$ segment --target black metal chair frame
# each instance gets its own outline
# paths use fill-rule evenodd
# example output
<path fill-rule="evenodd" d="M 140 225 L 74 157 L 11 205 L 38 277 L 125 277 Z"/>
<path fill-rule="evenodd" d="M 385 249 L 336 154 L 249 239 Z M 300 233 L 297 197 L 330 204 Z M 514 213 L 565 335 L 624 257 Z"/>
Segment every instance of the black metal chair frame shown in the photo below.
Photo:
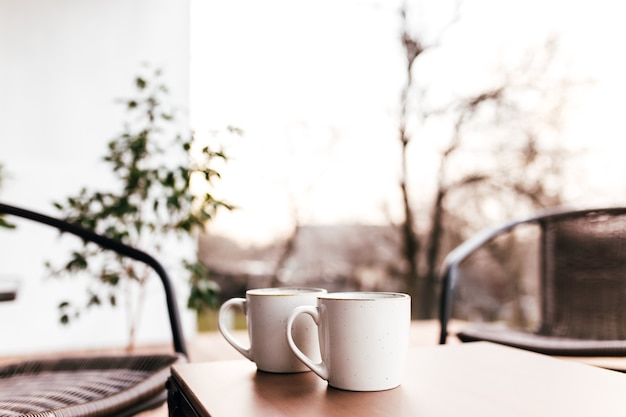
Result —
<path fill-rule="evenodd" d="M 460 264 L 480 248 L 502 235 L 524 224 L 538 224 L 541 230 L 540 251 L 540 278 L 542 282 L 547 272 L 549 259 L 545 257 L 546 237 L 546 228 L 550 223 L 571 219 L 607 215 L 626 215 L 626 208 L 620 207 L 598 208 L 577 210 L 559 209 L 544 212 L 528 218 L 512 221 L 478 233 L 451 251 L 444 260 L 441 271 L 442 285 L 439 315 L 440 329 L 439 344 L 445 344 L 449 335 L 448 325 L 451 320 L 453 297 L 460 278 Z M 487 340 L 548 354 L 571 356 L 626 356 L 626 340 L 606 340 L 578 339 L 553 337 L 549 334 L 527 334 L 522 331 L 507 333 L 492 329 L 477 333 L 473 335 L 469 332 L 462 336 L 463 330 L 457 335 L 463 341 Z M 625 239 L 624 255 L 626 259 L 626 241 Z M 622 232 L 626 237 L 626 229 Z M 626 269 L 624 278 L 626 281 Z"/>
<path fill-rule="evenodd" d="M 163 286 L 168 311 L 174 354 L 100 356 L 96 358 L 83 357 L 25 361 L 21 363 L 0 367 L 0 383 L 4 382 L 6 387 L 12 387 L 10 392 L 0 392 L 0 416 L 128 416 L 163 404 L 167 398 L 166 383 L 172 363 L 187 361 L 188 354 L 180 319 L 174 287 L 165 269 L 154 257 L 140 250 L 63 220 L 11 205 L 0 203 L 0 214 L 15 216 L 50 226 L 117 253 L 148 265 L 157 273 Z M 117 379 L 126 379 L 126 386 L 111 390 L 110 381 L 99 381 L 99 386 L 90 385 L 95 383 L 79 381 L 81 371 L 93 371 L 103 379 L 110 373 L 118 373 L 112 376 Z M 54 402 L 30 397 L 36 393 L 45 397 L 52 395 L 40 384 L 47 379 L 54 390 Z M 54 403 L 56 408 L 42 409 L 41 403 Z M 28 382 L 33 382 L 37 389 L 27 393 Z M 26 411 L 18 407 L 33 405 L 33 411 Z M 16 393 L 17 381 L 26 388 Z M 87 397 L 82 397 L 78 392 L 93 392 Z M 58 385 L 67 382 L 68 389 Z"/>

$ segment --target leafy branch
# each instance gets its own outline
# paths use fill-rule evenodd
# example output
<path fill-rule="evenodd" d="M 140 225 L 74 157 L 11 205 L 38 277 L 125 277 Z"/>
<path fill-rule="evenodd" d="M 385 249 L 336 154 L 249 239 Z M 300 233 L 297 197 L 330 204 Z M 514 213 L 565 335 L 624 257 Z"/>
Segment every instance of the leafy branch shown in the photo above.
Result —
<path fill-rule="evenodd" d="M 168 237 L 191 238 L 196 230 L 202 230 L 221 209 L 232 210 L 233 206 L 210 193 L 215 181 L 221 178 L 215 165 L 228 159 L 224 152 L 199 143 L 193 132 L 183 135 L 173 133 L 176 126 L 175 113 L 164 106 L 168 91 L 160 78 L 162 72 L 155 70 L 150 77 L 137 76 L 135 80 L 136 96 L 120 101 L 125 107 L 128 117 L 122 133 L 109 142 L 103 161 L 110 166 L 114 180 L 111 189 L 91 190 L 83 187 L 79 193 L 54 204 L 68 221 L 147 251 L 158 252 Z M 86 273 L 92 277 L 85 301 L 79 306 L 67 300 L 60 302 L 61 322 L 66 323 L 79 316 L 84 309 L 105 304 L 117 306 L 122 292 L 131 318 L 129 324 L 132 345 L 144 296 L 143 288 L 151 273 L 149 268 L 104 251 L 92 244 L 84 243 L 80 249 L 72 251 L 67 261 L 56 267 L 47 262 L 48 269 L 56 276 L 76 275 Z M 215 306 L 219 290 L 197 260 L 182 259 L 182 266 L 189 274 L 190 292 L 188 306 L 197 310 Z M 201 185 L 204 191 L 198 193 L 192 183 Z M 241 134 L 238 129 L 229 129 L 230 134 Z"/>

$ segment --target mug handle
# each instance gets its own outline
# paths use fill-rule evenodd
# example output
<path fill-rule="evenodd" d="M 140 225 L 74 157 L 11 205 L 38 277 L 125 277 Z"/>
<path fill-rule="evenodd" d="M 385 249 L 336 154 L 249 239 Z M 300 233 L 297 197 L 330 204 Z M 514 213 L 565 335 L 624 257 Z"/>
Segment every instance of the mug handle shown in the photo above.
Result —
<path fill-rule="evenodd" d="M 309 357 L 304 354 L 294 341 L 292 333 L 294 322 L 299 315 L 304 314 L 310 315 L 313 319 L 319 328 L 319 309 L 315 306 L 299 306 L 292 310 L 292 311 L 288 317 L 286 327 L 286 331 L 287 341 L 289 346 L 296 357 L 315 373 L 324 380 L 328 380 L 329 373 L 326 364 L 322 362 L 318 363 L 314 363 Z"/>
<path fill-rule="evenodd" d="M 221 305 L 218 315 L 218 329 L 228 343 L 234 347 L 238 351 L 249 360 L 254 361 L 252 351 L 252 346 L 246 349 L 238 342 L 235 339 L 232 335 L 227 325 L 227 320 L 226 313 L 232 308 L 240 308 L 247 316 L 246 305 L 247 302 L 245 298 L 232 298 Z"/>

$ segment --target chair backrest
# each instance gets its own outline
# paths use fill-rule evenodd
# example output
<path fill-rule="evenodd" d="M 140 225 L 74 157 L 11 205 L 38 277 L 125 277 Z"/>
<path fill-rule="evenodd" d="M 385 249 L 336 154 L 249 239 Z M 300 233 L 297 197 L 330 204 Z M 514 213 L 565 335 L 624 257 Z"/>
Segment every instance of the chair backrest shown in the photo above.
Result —
<path fill-rule="evenodd" d="M 440 343 L 446 343 L 448 323 L 454 310 L 477 312 L 457 303 L 472 301 L 467 298 L 482 296 L 486 291 L 479 287 L 467 289 L 467 278 L 481 277 L 482 281 L 497 282 L 499 286 L 506 281 L 515 281 L 514 290 L 532 287 L 532 293 L 521 294 L 528 298 L 518 305 L 530 306 L 531 318 L 508 324 L 513 327 L 547 336 L 594 340 L 626 340 L 626 207 L 615 207 L 578 210 L 561 209 L 551 210 L 528 218 L 512 221 L 478 233 L 450 252 L 442 265 L 442 286 L 439 319 L 441 324 Z M 523 227 L 530 232 L 523 236 L 531 252 L 517 251 L 512 254 L 507 245 L 492 245 L 505 236 L 510 236 Z M 502 304 L 494 304 L 495 298 L 489 300 L 489 307 L 502 310 Z M 455 317 L 467 321 L 469 317 Z M 524 258 L 511 260 L 511 256 Z"/>
<path fill-rule="evenodd" d="M 62 232 L 73 234 L 81 238 L 86 241 L 92 242 L 102 247 L 116 252 L 119 254 L 144 263 L 150 266 L 157 273 L 163 286 L 168 311 L 174 351 L 188 357 L 187 350 L 180 320 L 175 291 L 169 276 L 164 268 L 155 258 L 148 254 L 133 247 L 124 244 L 117 240 L 112 239 L 63 220 L 45 215 L 37 212 L 6 204 L 0 202 L 0 214 L 6 214 L 15 216 L 53 227 Z"/>
<path fill-rule="evenodd" d="M 539 220 L 543 234 L 542 242 L 541 301 L 542 318 L 539 333 L 554 336 L 604 340 L 626 340 L 626 209 L 601 209 L 599 210 L 570 212 L 546 217 Z"/>

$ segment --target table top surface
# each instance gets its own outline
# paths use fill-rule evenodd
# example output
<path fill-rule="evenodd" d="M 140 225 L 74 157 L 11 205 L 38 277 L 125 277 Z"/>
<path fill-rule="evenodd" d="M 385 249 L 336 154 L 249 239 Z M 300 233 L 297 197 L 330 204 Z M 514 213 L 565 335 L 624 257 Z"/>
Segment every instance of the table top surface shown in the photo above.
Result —
<path fill-rule="evenodd" d="M 311 372 L 292 374 L 273 374 L 257 371 L 253 362 L 241 360 L 181 364 L 172 367 L 172 374 L 198 415 L 215 417 L 230 416 L 248 417 L 281 416 L 336 416 L 357 415 L 362 417 L 385 416 L 450 416 L 454 415 L 507 416 L 550 415 L 559 416 L 626 416 L 626 374 L 485 342 L 410 348 L 404 381 L 395 389 L 377 392 L 352 392 L 335 389 Z"/>

